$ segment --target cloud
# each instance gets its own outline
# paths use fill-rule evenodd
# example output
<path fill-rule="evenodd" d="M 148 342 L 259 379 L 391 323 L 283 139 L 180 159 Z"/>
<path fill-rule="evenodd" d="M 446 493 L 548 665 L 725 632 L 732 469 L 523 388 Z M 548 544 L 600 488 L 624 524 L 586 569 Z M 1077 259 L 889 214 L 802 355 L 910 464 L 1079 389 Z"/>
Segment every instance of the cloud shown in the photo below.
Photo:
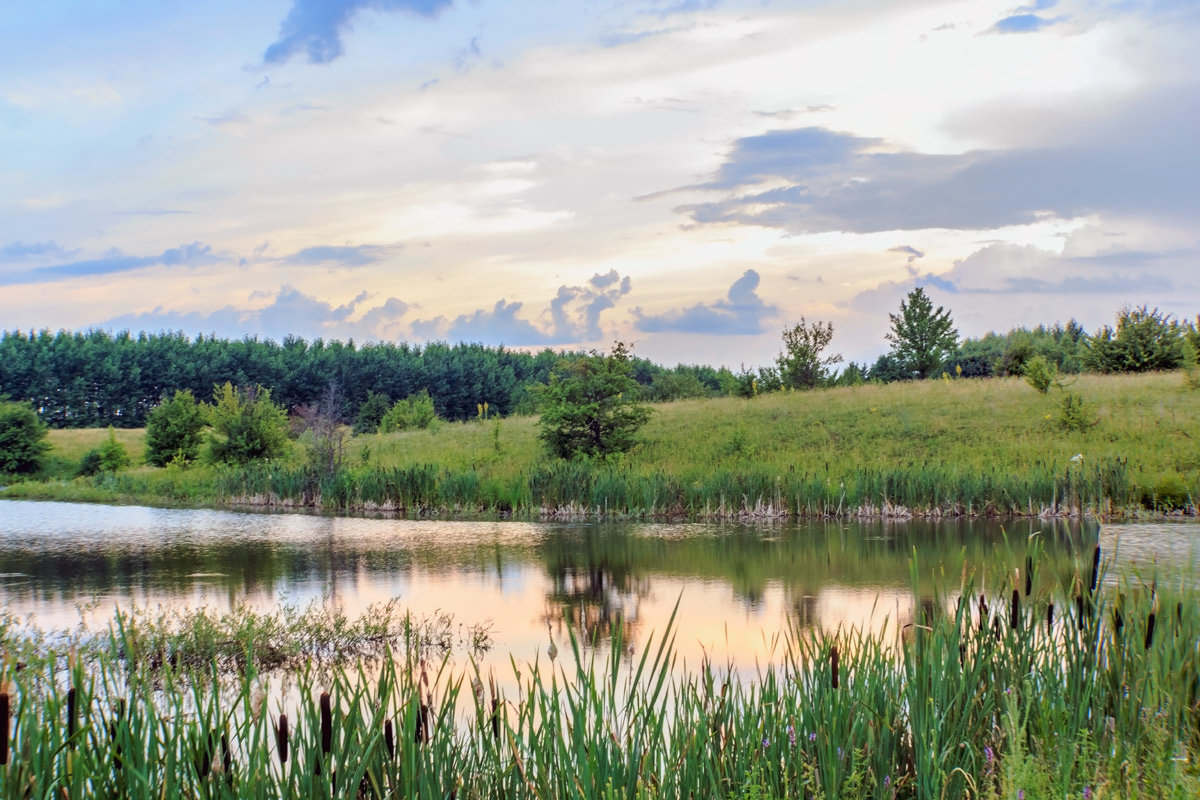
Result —
<path fill-rule="evenodd" d="M 388 259 L 402 250 L 403 244 L 388 245 L 328 246 L 317 246 L 303 249 L 287 256 L 282 260 L 286 264 L 296 266 L 308 266 L 328 264 L 334 264 L 346 267 L 360 267 L 370 265 Z"/>
<path fill-rule="evenodd" d="M 523 304 L 519 302 L 508 303 L 501 298 L 491 310 L 480 309 L 470 314 L 457 317 L 450 325 L 446 333 L 448 340 L 456 342 L 478 342 L 490 344 L 503 344 L 513 346 L 528 346 L 547 345 L 555 342 L 555 338 L 539 329 L 530 322 L 516 316 Z"/>
<path fill-rule="evenodd" d="M 548 324 L 539 325 L 532 321 L 517 316 L 524 303 L 498 300 L 493 307 L 461 315 L 449 322 L 444 316 L 414 321 L 412 327 L 414 336 L 427 340 L 443 338 L 452 341 L 467 341 L 518 346 L 542 346 L 556 344 L 574 344 L 599 341 L 605 336 L 601 322 L 602 313 L 615 307 L 619 299 L 631 291 L 631 282 L 628 276 L 622 277 L 615 269 L 605 273 L 596 273 L 582 286 L 561 285 L 541 316 L 548 319 Z"/>
<path fill-rule="evenodd" d="M 277 64 L 285 62 L 298 53 L 304 53 L 308 62 L 314 64 L 330 63 L 344 53 L 342 35 L 349 30 L 354 16 L 365 10 L 384 12 L 405 11 L 428 18 L 433 18 L 452 4 L 452 0 L 293 0 L 293 6 L 281 24 L 279 38 L 266 49 L 263 58 L 264 64 Z"/>
<path fill-rule="evenodd" d="M 180 330 L 190 334 L 214 334 L 234 338 L 251 335 L 280 340 L 291 334 L 309 339 L 326 338 L 370 340 L 394 340 L 400 338 L 400 322 L 410 307 L 398 298 L 389 298 L 381 304 L 366 309 L 359 319 L 354 319 L 370 302 L 372 295 L 364 290 L 347 303 L 335 305 L 307 294 L 290 285 L 283 285 L 267 305 L 259 307 L 239 307 L 231 305 L 209 312 L 184 312 L 159 308 L 146 313 L 122 315 L 102 323 L 103 327 L 145 331 Z M 250 299 L 262 299 L 263 293 L 254 292 Z"/>
<path fill-rule="evenodd" d="M 780 311 L 779 307 L 765 302 L 757 293 L 760 277 L 757 271 L 750 269 L 732 284 L 726 297 L 709 303 L 698 303 L 688 308 L 669 311 L 658 315 L 645 315 L 639 307 L 633 310 L 637 328 L 646 333 L 674 332 L 721 335 L 759 334 L 766 330 L 765 322 L 777 317 Z"/>
<path fill-rule="evenodd" d="M 906 263 L 910 265 L 916 260 L 924 257 L 925 253 L 909 245 L 903 245 L 889 248 L 889 252 L 894 252 L 906 255 L 907 259 Z"/>
<path fill-rule="evenodd" d="M 193 267 L 213 263 L 219 260 L 219 256 L 213 252 L 210 245 L 194 242 L 175 248 L 169 249 L 160 254 L 152 256 L 140 256 L 128 255 L 117 249 L 110 249 L 100 258 L 66 262 L 34 268 L 28 272 L 24 280 L 10 280 L 9 283 L 111 274 L 159 265 L 171 267 L 182 266 Z"/>
<path fill-rule="evenodd" d="M 1195 130 L 1200 130 L 1200 87 L 1188 85 L 1104 107 L 1104 111 L 1076 115 L 1073 125 L 1052 144 L 932 155 L 886 147 L 884 141 L 816 127 L 772 132 L 735 141 L 726 160 L 709 182 L 689 188 L 726 193 L 722 199 L 677 207 L 698 223 L 737 223 L 779 228 L 794 234 L 839 231 L 859 233 L 937 228 L 979 230 L 1032 223 L 1049 215 L 1067 219 L 1095 214 L 1192 220 L 1200 210 L 1200 160 L 1194 145 Z"/>
<path fill-rule="evenodd" d="M 20 260 L 32 258 L 65 258 L 75 254 L 78 250 L 69 250 L 58 245 L 56 241 L 51 240 L 44 242 L 25 243 L 20 241 L 14 242 L 0 249 L 0 257 L 6 260 Z"/>
<path fill-rule="evenodd" d="M 1000 20 L 988 31 L 1003 34 L 1015 34 L 1036 32 L 1052 26 L 1069 18 L 1065 16 L 1047 18 L 1031 13 L 1014 14 Z"/>

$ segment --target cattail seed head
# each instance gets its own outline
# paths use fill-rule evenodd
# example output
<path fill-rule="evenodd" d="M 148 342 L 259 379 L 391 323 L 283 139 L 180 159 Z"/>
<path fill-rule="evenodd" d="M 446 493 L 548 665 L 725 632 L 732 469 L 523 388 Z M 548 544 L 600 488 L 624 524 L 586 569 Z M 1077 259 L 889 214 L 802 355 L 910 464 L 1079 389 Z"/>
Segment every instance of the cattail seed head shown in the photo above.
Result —
<path fill-rule="evenodd" d="M 1026 597 L 1030 596 L 1032 589 L 1033 563 L 1032 556 L 1026 556 L 1025 579 L 1025 595 Z"/>
<path fill-rule="evenodd" d="M 67 700 L 67 735 L 69 740 L 74 738 L 76 727 L 76 714 L 77 692 L 74 686 L 68 689 Z"/>
<path fill-rule="evenodd" d="M 1148 617 L 1146 635 L 1144 645 L 1144 650 L 1149 650 L 1152 645 L 1154 636 L 1156 620 L 1156 615 L 1152 610 Z"/>
<path fill-rule="evenodd" d="M 1124 624 L 1123 615 L 1119 606 L 1114 608 L 1113 615 L 1115 636 L 1120 637 L 1122 633 Z"/>
<path fill-rule="evenodd" d="M 395 742 L 393 724 L 392 719 L 386 719 L 384 725 L 384 741 L 385 747 L 389 760 L 394 760 L 395 756 Z"/>
<path fill-rule="evenodd" d="M 1055 608 L 1053 602 L 1047 605 L 1047 614 L 1046 619 L 1047 631 L 1048 633 L 1052 632 Z"/>
<path fill-rule="evenodd" d="M 830 656 L 831 676 L 831 687 L 835 690 L 839 688 L 839 655 L 837 647 L 835 646 L 831 648 Z"/>
<path fill-rule="evenodd" d="M 981 632 L 985 629 L 987 619 L 989 615 L 989 609 L 984 594 L 981 593 L 979 600 L 979 628 Z"/>
<path fill-rule="evenodd" d="M 0 690 L 0 765 L 7 765 L 9 758 L 10 718 L 10 698 L 7 690 Z"/>
<path fill-rule="evenodd" d="M 1095 593 L 1098 583 L 1098 579 L 1101 556 L 1101 549 L 1098 543 L 1094 549 L 1092 571 L 1091 575 L 1090 588 L 1091 593 Z"/>
<path fill-rule="evenodd" d="M 328 692 L 321 692 L 319 703 L 320 709 L 320 725 L 321 747 L 322 752 L 327 754 L 331 751 L 332 737 L 332 718 L 330 697 Z"/>
<path fill-rule="evenodd" d="M 288 719 L 286 714 L 279 715 L 276 733 L 277 745 L 279 759 L 281 764 L 286 764 L 288 757 L 289 735 Z"/>
<path fill-rule="evenodd" d="M 1017 589 L 1013 589 L 1012 593 L 1010 617 L 1010 625 L 1013 630 L 1019 630 L 1020 626 L 1020 594 Z"/>

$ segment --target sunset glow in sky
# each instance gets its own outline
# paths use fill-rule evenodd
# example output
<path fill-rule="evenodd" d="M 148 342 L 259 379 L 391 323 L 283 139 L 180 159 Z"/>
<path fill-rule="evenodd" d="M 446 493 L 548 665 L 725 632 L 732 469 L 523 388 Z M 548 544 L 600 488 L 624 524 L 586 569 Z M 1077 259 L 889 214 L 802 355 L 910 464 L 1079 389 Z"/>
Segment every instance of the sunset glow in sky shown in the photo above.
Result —
<path fill-rule="evenodd" d="M 637 354 L 665 363 L 764 364 L 780 349 L 780 331 L 803 316 L 834 323 L 834 349 L 860 361 L 886 351 L 887 315 L 917 283 L 951 311 L 962 335 L 1077 318 L 1089 331 L 1111 321 L 1122 304 L 1145 304 L 1191 319 L 1200 308 L 1200 5 L 1193 2 L 875 0 L 293 0 L 166 3 L 149 0 L 46 0 L 5 4 L 0 34 L 0 329 L 89 328 L 392 341 L 476 341 L 522 347 L 607 347 L 614 339 L 635 342 Z"/>

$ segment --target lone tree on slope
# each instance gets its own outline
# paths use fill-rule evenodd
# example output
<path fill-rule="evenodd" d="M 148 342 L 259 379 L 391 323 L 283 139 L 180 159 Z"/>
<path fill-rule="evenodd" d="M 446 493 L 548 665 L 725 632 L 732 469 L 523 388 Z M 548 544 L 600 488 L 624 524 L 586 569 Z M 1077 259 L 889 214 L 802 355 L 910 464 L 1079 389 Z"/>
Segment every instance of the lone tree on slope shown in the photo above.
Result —
<path fill-rule="evenodd" d="M 958 333 L 953 324 L 950 313 L 939 306 L 935 312 L 932 302 L 921 287 L 915 287 L 901 303 L 899 314 L 889 314 L 892 328 L 885 338 L 892 343 L 892 353 L 905 367 L 908 372 L 921 379 L 925 379 L 942 364 L 958 345 Z"/>

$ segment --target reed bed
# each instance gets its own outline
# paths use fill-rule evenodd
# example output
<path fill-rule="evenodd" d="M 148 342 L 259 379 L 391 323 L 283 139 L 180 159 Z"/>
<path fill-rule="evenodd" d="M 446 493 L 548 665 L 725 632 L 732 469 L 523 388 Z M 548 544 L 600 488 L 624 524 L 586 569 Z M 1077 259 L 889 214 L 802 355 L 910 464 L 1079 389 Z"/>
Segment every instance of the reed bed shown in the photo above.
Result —
<path fill-rule="evenodd" d="M 855 629 L 797 632 L 786 639 L 777 664 L 761 666 L 750 680 L 738 679 L 731 665 L 702 664 L 690 671 L 677 664 L 670 627 L 636 654 L 628 651 L 618 632 L 601 648 L 572 639 L 569 650 L 547 661 L 512 665 L 514 689 L 499 690 L 494 677 L 415 648 L 375 661 L 295 671 L 295 690 L 264 699 L 257 659 L 248 657 L 231 677 L 212 665 L 150 663 L 120 657 L 132 647 L 128 627 L 113 625 L 112 648 L 89 659 L 53 653 L 20 666 L 21 644 L 9 637 L 0 688 L 0 797 L 629 798 L 727 798 L 1194 797 L 1200 788 L 1196 759 L 1200 742 L 1200 594 L 1190 583 L 1148 575 L 1105 581 L 1098 551 L 1064 583 L 1041 570 L 1036 541 L 1016 570 L 962 579 L 956 587 L 920 597 L 913 621 L 874 635 Z M 914 587 L 923 570 L 913 564 Z"/>

